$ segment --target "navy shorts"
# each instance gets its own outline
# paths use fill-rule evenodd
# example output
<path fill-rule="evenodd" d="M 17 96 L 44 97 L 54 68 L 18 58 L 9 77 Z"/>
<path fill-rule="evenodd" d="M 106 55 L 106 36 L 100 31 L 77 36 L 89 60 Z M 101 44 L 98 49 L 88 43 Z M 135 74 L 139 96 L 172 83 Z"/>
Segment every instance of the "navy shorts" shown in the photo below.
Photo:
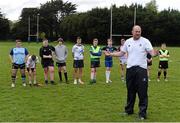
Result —
<path fill-rule="evenodd" d="M 167 69 L 168 67 L 168 61 L 160 61 L 159 64 L 159 68 L 162 69 Z"/>
<path fill-rule="evenodd" d="M 84 61 L 82 60 L 74 60 L 73 67 L 76 68 L 83 68 L 84 66 Z"/>
<path fill-rule="evenodd" d="M 50 61 L 46 62 L 42 62 L 42 67 L 45 68 L 50 67 L 54 67 L 54 62 L 52 61 L 48 62 Z"/>
<path fill-rule="evenodd" d="M 56 62 L 56 66 L 61 67 L 67 66 L 66 65 L 65 61 L 64 63 L 60 63 Z"/>
<path fill-rule="evenodd" d="M 100 61 L 91 61 L 91 68 L 101 67 L 100 66 Z"/>
<path fill-rule="evenodd" d="M 35 70 L 35 68 L 27 68 L 27 71 L 30 72 L 30 69 L 33 73 Z"/>
<path fill-rule="evenodd" d="M 17 64 L 13 63 L 12 65 L 12 69 L 20 69 L 18 68 L 22 69 L 25 69 L 25 63 L 21 64 Z"/>
<path fill-rule="evenodd" d="M 105 67 L 112 67 L 113 66 L 113 62 L 111 61 L 105 61 Z"/>

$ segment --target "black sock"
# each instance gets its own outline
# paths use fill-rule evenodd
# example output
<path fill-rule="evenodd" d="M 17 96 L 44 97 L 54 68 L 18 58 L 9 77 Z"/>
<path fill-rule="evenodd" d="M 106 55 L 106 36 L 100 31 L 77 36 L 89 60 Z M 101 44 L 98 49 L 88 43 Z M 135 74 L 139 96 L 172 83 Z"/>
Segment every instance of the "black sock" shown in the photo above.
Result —
<path fill-rule="evenodd" d="M 64 73 L 64 74 L 66 82 L 68 81 L 67 72 Z"/>
<path fill-rule="evenodd" d="M 60 71 L 59 73 L 59 78 L 61 82 L 62 80 L 62 76 Z"/>
<path fill-rule="evenodd" d="M 53 84 L 56 83 L 52 80 L 50 81 L 52 85 Z"/>
<path fill-rule="evenodd" d="M 158 72 L 158 78 L 160 78 L 161 72 Z"/>
<path fill-rule="evenodd" d="M 166 79 L 167 72 L 165 70 L 164 73 L 164 79 Z"/>
<path fill-rule="evenodd" d="M 16 77 L 17 76 L 11 76 L 12 80 L 12 83 L 15 83 Z"/>
<path fill-rule="evenodd" d="M 45 84 L 48 84 L 48 80 L 45 80 Z"/>

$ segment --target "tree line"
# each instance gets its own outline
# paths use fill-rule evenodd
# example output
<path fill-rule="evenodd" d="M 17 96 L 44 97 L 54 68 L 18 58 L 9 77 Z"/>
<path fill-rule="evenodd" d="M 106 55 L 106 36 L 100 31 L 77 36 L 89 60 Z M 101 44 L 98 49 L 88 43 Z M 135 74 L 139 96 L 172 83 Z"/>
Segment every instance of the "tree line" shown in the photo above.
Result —
<path fill-rule="evenodd" d="M 19 20 L 13 24 L 9 21 L 0 13 L 0 27 L 1 31 L 0 35 L 0 39 L 12 39 L 19 38 L 27 41 L 28 33 L 28 22 L 30 17 L 31 30 L 31 34 L 35 35 L 37 32 L 37 17 L 39 17 L 39 35 L 40 39 L 47 38 L 51 40 L 55 40 L 59 37 L 62 37 L 66 40 L 74 41 L 78 35 L 83 39 L 84 43 L 91 43 L 92 39 L 96 37 L 99 39 L 100 43 L 106 43 L 106 39 L 110 37 L 110 19 L 111 13 L 109 8 L 94 8 L 89 11 L 81 13 L 76 12 L 77 5 L 70 2 L 64 2 L 61 0 L 52 0 L 45 3 L 46 4 L 41 4 L 39 8 L 24 8 L 21 13 Z M 112 5 L 112 30 L 113 34 L 121 34 L 121 35 L 131 34 L 131 30 L 134 23 L 134 11 L 136 6 L 136 23 L 142 27 L 142 36 L 149 38 L 154 45 L 158 45 L 163 42 L 167 43 L 169 45 L 180 45 L 179 40 L 180 42 L 180 13 L 178 10 L 170 9 L 170 8 L 159 11 L 155 0 L 152 0 L 144 6 L 137 4 L 132 4 L 129 6 L 125 5 L 117 7 L 116 5 Z M 114 42 L 119 44 L 119 38 L 129 38 L 124 36 L 123 36 L 121 37 L 113 37 Z"/>

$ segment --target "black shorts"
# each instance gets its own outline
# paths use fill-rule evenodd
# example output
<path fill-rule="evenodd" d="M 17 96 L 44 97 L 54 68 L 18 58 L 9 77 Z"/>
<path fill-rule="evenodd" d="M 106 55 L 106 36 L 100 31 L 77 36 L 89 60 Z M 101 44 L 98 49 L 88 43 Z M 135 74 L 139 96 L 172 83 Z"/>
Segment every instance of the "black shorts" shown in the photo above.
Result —
<path fill-rule="evenodd" d="M 30 71 L 30 69 L 33 73 L 35 69 L 36 68 L 27 68 L 28 73 Z"/>
<path fill-rule="evenodd" d="M 61 67 L 67 66 L 66 65 L 65 61 L 64 63 L 60 63 L 56 62 L 56 66 Z"/>
<path fill-rule="evenodd" d="M 54 62 L 53 61 L 49 61 L 47 62 L 43 62 L 41 63 L 43 68 L 52 67 L 54 66 Z"/>
<path fill-rule="evenodd" d="M 160 61 L 159 64 L 159 68 L 162 69 L 167 69 L 168 67 L 168 61 Z"/>
<path fill-rule="evenodd" d="M 17 64 L 13 63 L 12 65 L 12 69 L 20 69 L 18 68 L 22 69 L 25 69 L 25 63 L 21 64 Z"/>
<path fill-rule="evenodd" d="M 76 68 L 83 68 L 84 66 L 84 61 L 82 60 L 74 60 L 73 67 Z"/>
<path fill-rule="evenodd" d="M 148 67 L 149 66 L 152 66 L 152 60 L 151 62 L 147 62 Z"/>
<path fill-rule="evenodd" d="M 100 61 L 91 61 L 91 68 L 101 67 L 100 66 Z"/>

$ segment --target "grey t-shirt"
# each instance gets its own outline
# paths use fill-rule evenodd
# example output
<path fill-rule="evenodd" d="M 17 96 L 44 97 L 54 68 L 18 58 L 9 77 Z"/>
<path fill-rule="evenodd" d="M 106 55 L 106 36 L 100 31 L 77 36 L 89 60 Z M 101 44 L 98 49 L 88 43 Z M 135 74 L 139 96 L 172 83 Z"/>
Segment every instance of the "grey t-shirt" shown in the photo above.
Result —
<path fill-rule="evenodd" d="M 61 63 L 67 62 L 66 61 L 66 59 L 68 54 L 68 50 L 66 46 L 64 45 L 59 45 L 55 46 L 55 54 L 56 62 Z"/>

